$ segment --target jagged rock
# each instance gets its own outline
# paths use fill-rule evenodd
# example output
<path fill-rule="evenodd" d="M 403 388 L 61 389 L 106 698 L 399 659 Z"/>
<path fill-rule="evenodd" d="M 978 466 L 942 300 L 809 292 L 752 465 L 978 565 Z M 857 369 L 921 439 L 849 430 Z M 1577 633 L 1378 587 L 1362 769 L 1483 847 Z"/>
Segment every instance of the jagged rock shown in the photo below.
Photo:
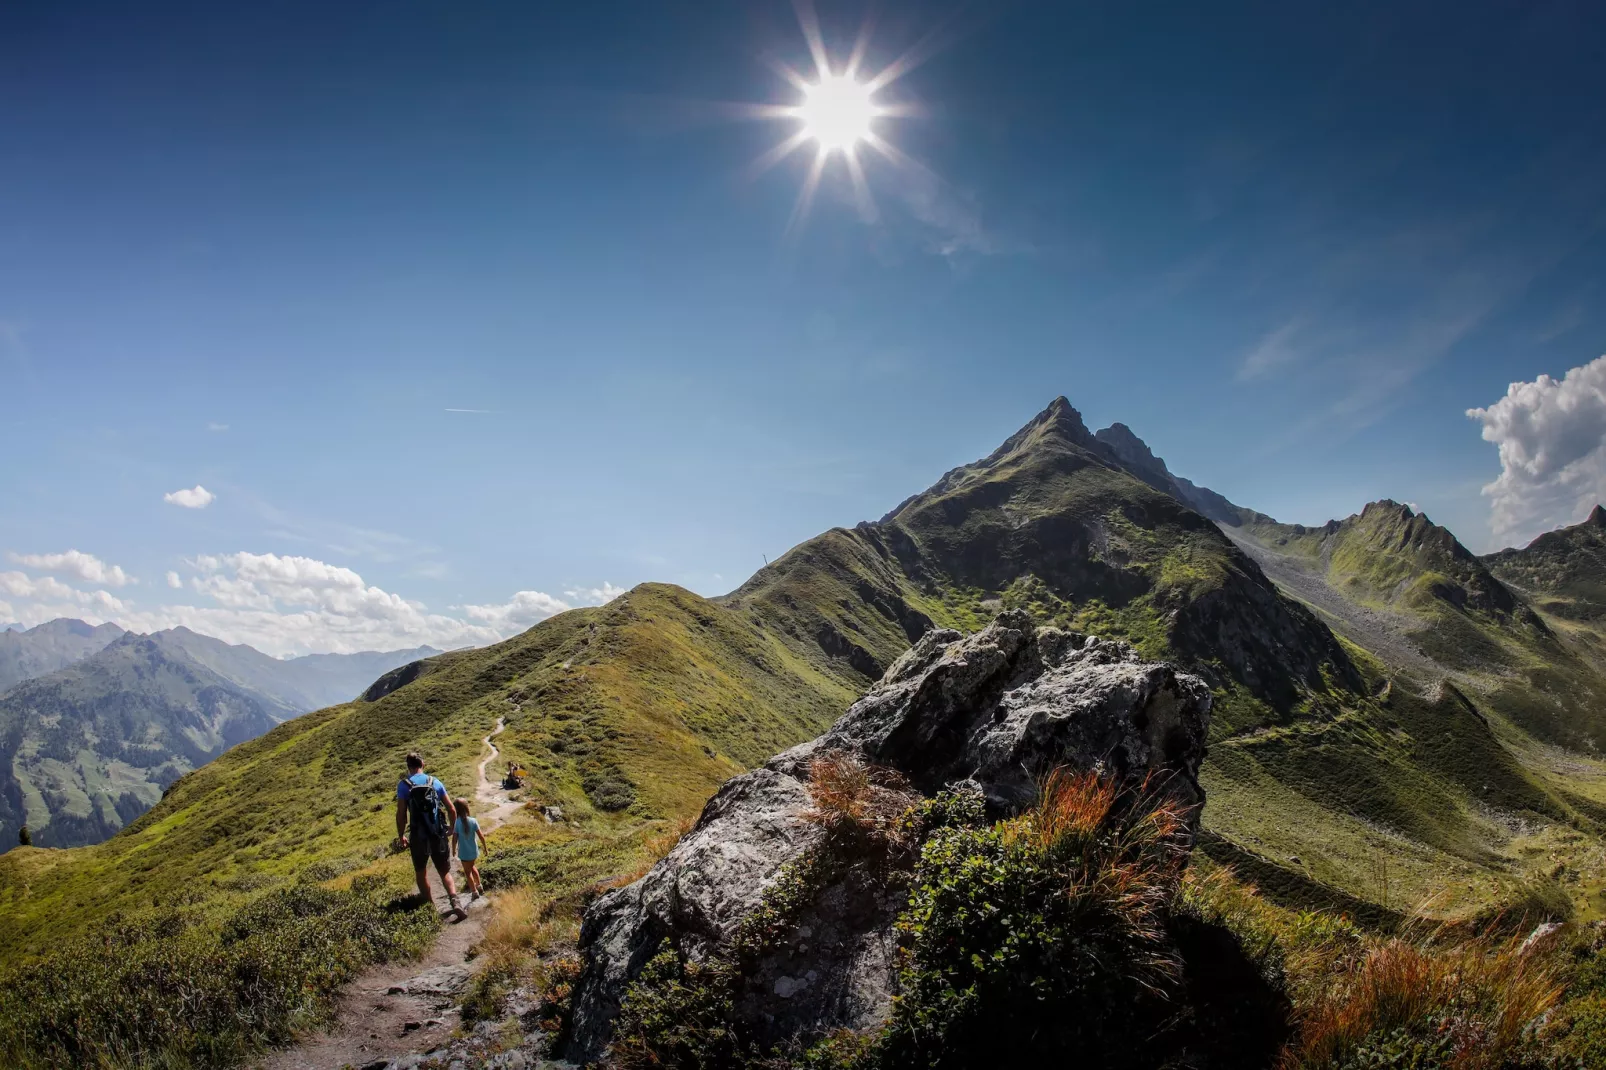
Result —
<path fill-rule="evenodd" d="M 1098 768 L 1131 784 L 1150 777 L 1151 788 L 1194 808 L 1192 835 L 1204 796 L 1196 778 L 1205 750 L 1211 696 L 1204 682 L 1164 664 L 1140 662 L 1127 645 L 1035 626 L 1027 613 L 1010 612 L 973 637 L 947 630 L 928 631 L 827 733 L 727 782 L 706 806 L 695 827 L 641 880 L 600 897 L 586 912 L 580 937 L 585 966 L 576 986 L 567 1058 L 583 1063 L 602 1056 L 626 987 L 667 943 L 694 961 L 711 955 L 757 905 L 782 868 L 826 835 L 819 825 L 802 820 L 811 804 L 807 781 L 812 758 L 839 749 L 900 772 L 927 795 L 968 779 L 998 815 L 1014 813 L 1034 800 L 1037 778 L 1056 766 Z M 892 924 L 902 903 L 865 882 L 845 879 L 824 887 L 797 927 L 794 940 L 760 962 L 737 1012 L 772 1042 L 808 1029 L 869 1026 L 883 1019 L 895 982 Z"/>

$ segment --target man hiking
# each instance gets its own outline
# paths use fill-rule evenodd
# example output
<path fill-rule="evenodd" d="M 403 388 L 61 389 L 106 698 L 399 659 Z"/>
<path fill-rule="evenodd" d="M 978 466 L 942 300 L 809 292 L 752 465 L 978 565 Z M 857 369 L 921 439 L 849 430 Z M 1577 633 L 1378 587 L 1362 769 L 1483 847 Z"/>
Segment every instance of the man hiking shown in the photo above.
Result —
<path fill-rule="evenodd" d="M 399 781 L 397 788 L 396 824 L 399 847 L 410 847 L 419 892 L 428 903 L 433 901 L 427 873 L 428 864 L 433 863 L 446 889 L 451 910 L 461 919 L 467 915 L 461 906 L 449 868 L 449 840 L 452 829 L 453 808 L 447 789 L 438 779 L 424 772 L 422 757 L 416 753 L 409 753 L 406 758 L 408 774 Z"/>

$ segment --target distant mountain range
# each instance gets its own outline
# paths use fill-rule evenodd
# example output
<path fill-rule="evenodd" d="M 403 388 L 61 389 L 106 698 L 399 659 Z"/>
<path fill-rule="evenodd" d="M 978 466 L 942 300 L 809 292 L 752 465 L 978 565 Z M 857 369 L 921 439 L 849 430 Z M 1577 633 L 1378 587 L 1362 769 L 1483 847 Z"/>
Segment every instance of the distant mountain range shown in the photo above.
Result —
<path fill-rule="evenodd" d="M 140 636 L 110 624 L 91 626 L 79 620 L 58 619 L 23 632 L 0 632 L 0 852 L 17 844 L 19 827 L 26 822 L 36 846 L 72 846 L 100 842 L 151 807 L 174 780 L 240 742 L 251 739 L 298 714 L 352 700 L 375 679 L 394 668 L 441 653 L 434 648 L 276 659 L 245 645 L 231 645 L 182 627 Z"/>

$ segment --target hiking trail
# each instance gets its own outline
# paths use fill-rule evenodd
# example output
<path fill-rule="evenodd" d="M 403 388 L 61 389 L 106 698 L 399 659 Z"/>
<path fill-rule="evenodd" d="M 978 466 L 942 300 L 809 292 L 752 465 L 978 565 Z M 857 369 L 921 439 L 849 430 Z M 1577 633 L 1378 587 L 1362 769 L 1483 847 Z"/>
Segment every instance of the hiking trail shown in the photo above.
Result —
<path fill-rule="evenodd" d="M 418 960 L 392 962 L 371 967 L 347 984 L 338 995 L 333 1022 L 327 1031 L 308 1034 L 289 1047 L 269 1052 L 250 1065 L 262 1070 L 338 1070 L 347 1066 L 361 1068 L 441 1047 L 462 1024 L 454 1000 L 475 969 L 465 961 L 470 948 L 481 940 L 492 909 L 487 898 L 469 903 L 466 889 L 461 897 L 469 916 L 459 923 L 445 922 L 433 946 Z M 481 740 L 490 753 L 477 764 L 478 780 L 473 793 L 475 815 L 487 833 L 517 813 L 523 806 L 486 773 L 502 754 L 492 740 L 506 729 L 506 717 L 498 717 L 494 730 Z M 448 905 L 440 878 L 431 868 L 430 883 L 437 911 L 444 912 Z M 453 877 L 464 887 L 454 858 Z"/>

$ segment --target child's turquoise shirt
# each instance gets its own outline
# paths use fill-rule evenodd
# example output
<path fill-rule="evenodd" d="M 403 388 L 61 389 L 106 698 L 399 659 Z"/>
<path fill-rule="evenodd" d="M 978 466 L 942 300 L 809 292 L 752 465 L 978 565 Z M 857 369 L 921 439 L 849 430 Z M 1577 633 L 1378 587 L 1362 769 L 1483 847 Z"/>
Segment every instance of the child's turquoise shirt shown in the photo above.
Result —
<path fill-rule="evenodd" d="M 476 818 L 470 817 L 457 819 L 455 831 L 458 840 L 457 849 L 457 855 L 460 861 L 476 861 L 480 852 L 478 840 L 478 832 L 479 826 Z"/>

